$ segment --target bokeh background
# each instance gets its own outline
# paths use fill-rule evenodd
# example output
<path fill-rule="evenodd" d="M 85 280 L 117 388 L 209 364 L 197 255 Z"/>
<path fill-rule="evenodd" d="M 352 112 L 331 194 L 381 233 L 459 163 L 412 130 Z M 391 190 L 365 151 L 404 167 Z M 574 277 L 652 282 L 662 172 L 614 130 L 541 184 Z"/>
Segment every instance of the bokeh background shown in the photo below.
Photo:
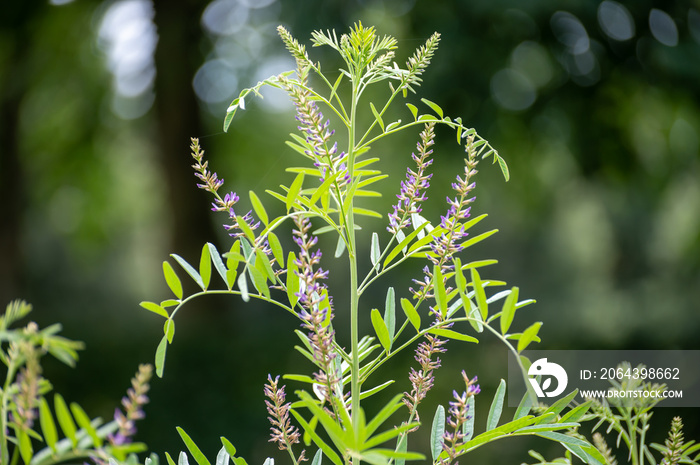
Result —
<path fill-rule="evenodd" d="M 80 402 L 90 414 L 110 417 L 138 364 L 151 361 L 161 332 L 161 319 L 139 308 L 138 302 L 168 298 L 160 264 L 173 252 L 195 262 L 206 240 L 228 248 L 221 218 L 209 211 L 209 197 L 196 189 L 188 147 L 190 137 L 199 136 L 213 167 L 240 196 L 291 181 L 284 168 L 301 160 L 283 141 L 295 127 L 291 105 L 282 93 L 268 92 L 237 115 L 229 134 L 220 131 L 226 107 L 242 88 L 294 66 L 274 31 L 282 23 L 304 43 L 315 29 L 344 31 L 358 20 L 400 40 L 397 61 L 402 62 L 436 30 L 442 34 L 441 46 L 425 76 L 421 94 L 480 131 L 510 164 L 512 180 L 504 184 L 496 166 L 481 165 L 474 211 L 490 213 L 481 229 L 498 228 L 501 232 L 469 252 L 469 258 L 498 258 L 488 275 L 520 287 L 522 296 L 538 300 L 519 316 L 521 326 L 544 320 L 541 349 L 699 349 L 700 311 L 700 5 L 697 1 L 399 0 L 113 0 L 5 1 L 0 16 L 0 297 L 3 305 L 18 296 L 35 304 L 33 319 L 44 325 L 61 321 L 65 335 L 88 344 L 75 370 L 47 361 L 45 374 L 68 400 Z M 228 437 L 253 464 L 276 452 L 267 441 L 262 386 L 267 373 L 301 372 L 309 368 L 293 348 L 297 322 L 272 308 L 244 304 L 236 298 L 205 298 L 181 312 L 163 379 L 155 381 L 138 437 L 159 454 L 183 449 L 174 427 L 183 426 L 212 458 L 221 435 Z M 479 376 L 483 389 L 482 418 L 505 367 L 505 351 L 487 337 L 479 346 L 451 343 L 434 391 L 421 414 L 429 422 L 437 402 L 446 403 L 462 369 Z M 425 210 L 438 219 L 452 178 L 461 171 L 463 154 L 448 131 L 438 131 L 434 186 Z M 383 184 L 384 198 L 374 206 L 387 214 L 417 138 L 409 134 L 405 140 L 375 147 L 382 156 L 381 169 L 393 176 Z M 518 463 L 529 460 L 527 449 L 534 446 L 552 458 L 561 451 L 541 442 L 514 441 L 485 447 L 476 454 L 481 463 Z M 672 415 L 683 414 L 690 438 L 698 438 L 697 410 L 658 409 L 655 417 L 659 443 Z M 408 353 L 377 380 L 394 377 L 398 391 L 407 390 Z M 400 297 L 419 270 L 410 268 L 382 284 L 394 285 Z M 383 291 L 367 299 L 366 308 L 383 305 Z M 331 261 L 325 265 L 342 282 L 344 270 Z M 312 58 L 333 58 L 325 50 L 311 49 Z M 366 229 L 384 230 L 382 221 L 367 221 Z M 342 305 L 337 305 L 339 334 L 343 328 Z M 337 288 L 335 302 L 342 302 L 343 289 Z M 262 197 L 272 211 L 273 199 Z"/>

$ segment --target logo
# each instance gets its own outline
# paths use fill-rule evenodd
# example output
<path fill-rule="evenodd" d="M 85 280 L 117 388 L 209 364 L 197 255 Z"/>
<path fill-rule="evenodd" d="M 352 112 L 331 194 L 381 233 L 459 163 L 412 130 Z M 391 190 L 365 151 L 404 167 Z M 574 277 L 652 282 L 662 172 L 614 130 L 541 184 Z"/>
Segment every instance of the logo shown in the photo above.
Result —
<path fill-rule="evenodd" d="M 528 371 L 529 381 L 536 393 L 538 397 L 554 397 L 560 395 L 566 388 L 568 381 L 568 377 L 563 367 L 558 364 L 552 362 L 548 362 L 546 358 L 541 358 L 532 363 Z M 556 389 L 550 390 L 553 377 L 557 382 Z M 541 376 L 541 386 L 534 377 Z"/>

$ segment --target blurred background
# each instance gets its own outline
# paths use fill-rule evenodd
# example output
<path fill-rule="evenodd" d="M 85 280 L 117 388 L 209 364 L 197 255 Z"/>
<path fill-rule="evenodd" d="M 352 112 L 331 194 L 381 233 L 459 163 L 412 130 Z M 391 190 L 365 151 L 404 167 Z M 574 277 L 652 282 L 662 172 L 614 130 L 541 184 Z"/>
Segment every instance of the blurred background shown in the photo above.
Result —
<path fill-rule="evenodd" d="M 263 190 L 292 180 L 284 168 L 302 161 L 283 141 L 296 127 L 290 103 L 281 92 L 264 92 L 264 100 L 249 100 L 226 135 L 221 129 L 227 106 L 241 89 L 294 66 L 274 29 L 282 23 L 303 43 L 314 29 L 345 31 L 359 20 L 399 39 L 397 62 L 401 63 L 436 30 L 442 34 L 441 45 L 425 75 L 421 93 L 488 139 L 510 165 L 512 180 L 505 184 L 496 166 L 481 164 L 474 213 L 489 212 L 479 231 L 497 228 L 501 232 L 468 252 L 467 259 L 496 258 L 500 263 L 484 273 L 520 287 L 520 296 L 538 301 L 518 315 L 521 327 L 543 320 L 541 349 L 700 349 L 700 79 L 700 4 L 696 1 L 657 1 L 371 0 L 166 0 L 28 0 L 5 3 L 0 19 L 0 291 L 2 305 L 19 296 L 34 304 L 33 319 L 43 325 L 62 322 L 65 336 L 87 342 L 76 370 L 47 361 L 45 375 L 69 401 L 79 401 L 91 415 L 110 418 L 139 363 L 151 362 L 162 330 L 161 319 L 137 306 L 140 301 L 168 299 L 160 264 L 174 252 L 194 263 L 207 240 L 226 250 L 230 243 L 221 225 L 226 219 L 209 211 L 209 196 L 195 187 L 188 138 L 199 137 L 214 170 L 245 200 L 252 188 L 274 214 L 276 207 Z M 262 389 L 267 374 L 302 373 L 310 368 L 293 348 L 297 322 L 273 308 L 241 302 L 236 297 L 203 299 L 182 310 L 163 379 L 155 381 L 138 436 L 160 455 L 183 448 L 174 426 L 183 426 L 212 458 L 220 446 L 218 436 L 227 436 L 253 464 L 276 452 L 267 435 Z M 477 401 L 483 417 L 499 379 L 505 376 L 506 354 L 500 345 L 487 338 L 479 346 L 451 343 L 421 416 L 429 423 L 437 403 L 446 404 L 462 370 L 479 377 L 484 392 Z M 424 211 L 435 221 L 442 212 L 450 181 L 462 170 L 463 153 L 449 131 L 438 131 L 432 190 Z M 393 176 L 381 186 L 384 197 L 372 206 L 388 214 L 418 136 L 406 133 L 403 140 L 376 146 L 382 170 Z M 529 460 L 527 449 L 534 446 L 552 458 L 562 452 L 544 442 L 513 441 L 478 450 L 479 462 L 516 463 Z M 698 439 L 697 409 L 658 409 L 655 417 L 659 443 L 672 415 L 684 415 L 688 439 Z M 407 375 L 410 353 L 374 381 L 396 378 L 396 391 L 410 390 Z M 401 298 L 421 267 L 411 267 L 381 284 L 394 286 Z M 334 289 L 339 337 L 344 337 L 343 288 Z M 384 290 L 367 298 L 366 309 L 383 306 Z M 384 220 L 366 220 L 365 231 L 384 231 Z M 329 260 L 324 265 L 342 282 L 345 270 Z M 309 49 L 312 59 L 335 59 L 324 49 Z M 427 439 L 417 439 L 408 447 L 426 452 Z M 406 109 L 398 109 L 397 118 L 410 118 Z"/>

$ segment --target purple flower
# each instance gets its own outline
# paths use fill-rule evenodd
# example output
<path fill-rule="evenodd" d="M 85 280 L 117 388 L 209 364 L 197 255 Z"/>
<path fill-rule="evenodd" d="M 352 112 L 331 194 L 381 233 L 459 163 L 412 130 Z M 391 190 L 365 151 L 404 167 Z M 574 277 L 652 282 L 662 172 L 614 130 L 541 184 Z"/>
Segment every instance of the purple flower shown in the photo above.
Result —
<path fill-rule="evenodd" d="M 345 186 L 350 183 L 350 178 L 346 163 L 348 156 L 345 152 L 338 153 L 338 142 L 331 143 L 331 138 L 334 134 L 334 130 L 329 129 L 330 120 L 324 118 L 316 103 L 312 98 L 311 92 L 304 87 L 283 80 L 283 84 L 290 95 L 297 110 L 296 118 L 299 123 L 298 129 L 303 133 L 310 149 L 305 151 L 306 155 L 314 161 L 314 165 L 321 174 L 320 181 L 323 182 L 329 176 L 336 176 L 335 181 L 339 187 Z M 306 83 L 308 68 L 300 68 L 297 72 L 302 83 Z"/>
<path fill-rule="evenodd" d="M 448 458 L 442 461 L 441 464 L 449 464 L 457 457 L 457 449 L 464 441 L 463 425 L 471 418 L 468 402 L 468 398 L 480 393 L 480 387 L 476 384 L 477 378 L 469 379 L 464 370 L 462 375 L 465 382 L 465 390 L 460 393 L 455 390 L 453 392 L 453 401 L 449 402 L 447 424 L 450 429 L 446 429 L 443 435 L 443 451 L 447 452 Z"/>
<path fill-rule="evenodd" d="M 124 411 L 115 408 L 114 420 L 118 426 L 117 432 L 107 436 L 112 445 L 122 445 L 131 442 L 131 439 L 136 432 L 135 421 L 145 418 L 143 407 L 149 400 L 146 394 L 150 388 L 149 382 L 152 375 L 152 366 L 145 364 L 140 366 L 136 375 L 131 381 L 132 387 L 127 390 L 127 396 L 123 397 L 121 401 Z"/>
<path fill-rule="evenodd" d="M 470 216 L 471 205 L 476 198 L 470 195 L 476 184 L 471 180 L 477 173 L 476 166 L 478 162 L 474 141 L 475 136 L 473 134 L 467 137 L 466 149 L 467 155 L 465 162 L 464 173 L 463 177 L 457 176 L 457 182 L 452 183 L 452 188 L 458 194 L 453 198 L 447 197 L 448 210 L 441 218 L 440 226 L 443 230 L 441 234 L 435 237 L 430 244 L 432 253 L 427 256 L 434 266 L 438 266 L 444 274 L 453 270 L 452 259 L 454 254 L 463 251 L 463 241 L 468 235 L 464 226 L 466 221 Z M 416 290 L 410 289 L 416 298 L 432 297 L 432 271 L 427 266 L 424 270 L 424 277 L 422 281 L 414 280 L 420 287 Z M 448 294 L 453 290 L 446 285 L 446 290 Z"/>
<path fill-rule="evenodd" d="M 412 157 L 417 166 L 417 172 L 407 168 L 406 180 L 400 182 L 400 192 L 397 196 L 398 200 L 397 204 L 393 205 L 393 211 L 389 215 L 389 227 L 386 229 L 393 234 L 409 225 L 410 214 L 421 212 L 420 202 L 426 201 L 425 191 L 429 186 L 429 181 L 433 174 L 426 175 L 425 171 L 432 163 L 432 159 L 428 159 L 432 152 L 432 150 L 428 148 L 434 144 L 434 123 L 428 123 L 420 135 L 421 140 L 417 145 L 418 156 L 412 152 Z"/>

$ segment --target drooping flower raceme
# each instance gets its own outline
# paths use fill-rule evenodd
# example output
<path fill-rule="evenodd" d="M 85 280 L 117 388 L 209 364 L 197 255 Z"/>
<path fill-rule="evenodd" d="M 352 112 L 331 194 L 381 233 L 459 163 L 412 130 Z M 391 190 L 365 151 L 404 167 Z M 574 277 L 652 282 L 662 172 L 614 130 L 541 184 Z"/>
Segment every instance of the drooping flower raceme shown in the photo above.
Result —
<path fill-rule="evenodd" d="M 147 364 L 143 364 L 139 366 L 137 374 L 131 381 L 132 387 L 127 390 L 127 396 L 122 398 L 122 405 L 125 410 L 116 409 L 114 419 L 118 426 L 117 432 L 109 436 L 109 441 L 114 445 L 121 445 L 131 442 L 131 438 L 136 432 L 135 421 L 145 418 L 143 407 L 149 400 L 146 394 L 150 387 L 149 382 L 152 375 L 152 366 Z"/>
<path fill-rule="evenodd" d="M 271 375 L 268 375 L 268 381 L 265 385 L 264 389 L 264 393 L 267 398 L 265 401 L 267 411 L 270 416 L 268 418 L 271 424 L 271 437 L 269 442 L 276 442 L 280 450 L 291 450 L 292 445 L 298 443 L 301 435 L 298 429 L 290 423 L 289 414 L 289 410 L 292 404 L 286 402 L 285 386 L 278 387 L 279 375 L 273 379 Z M 303 461 L 300 457 L 299 462 Z"/>
<path fill-rule="evenodd" d="M 447 197 L 448 209 L 445 215 L 441 216 L 441 223 L 442 233 L 434 238 L 430 245 L 432 253 L 427 256 L 434 266 L 439 267 L 443 275 L 453 270 L 453 255 L 463 250 L 463 241 L 468 234 L 465 229 L 465 222 L 470 216 L 471 205 L 476 198 L 470 195 L 476 184 L 473 179 L 477 172 L 476 167 L 478 162 L 477 155 L 477 149 L 474 143 L 476 135 L 472 134 L 467 137 L 465 149 L 467 153 L 463 176 L 457 176 L 457 182 L 452 183 L 452 188 L 458 194 L 453 198 Z M 416 299 L 431 297 L 433 276 L 432 271 L 427 265 L 424 269 L 424 280 L 413 280 L 420 287 L 411 290 Z M 453 290 L 447 285 L 445 290 L 448 294 Z"/>
<path fill-rule="evenodd" d="M 297 274 L 300 279 L 300 290 L 297 296 L 303 308 L 300 315 L 303 321 L 302 325 L 308 332 L 309 341 L 312 347 L 314 360 L 321 370 L 313 374 L 316 382 L 322 387 L 326 397 L 333 391 L 339 380 L 334 367 L 334 360 L 337 355 L 332 345 L 335 333 L 330 323 L 333 318 L 332 300 L 328 294 L 327 287 L 322 281 L 328 278 L 328 272 L 319 267 L 322 254 L 320 250 L 313 250 L 319 239 L 315 236 L 309 236 L 308 232 L 311 226 L 309 218 L 297 214 L 294 218 L 296 228 L 294 232 L 294 240 L 299 247 L 300 251 L 295 263 L 298 269 Z"/>
<path fill-rule="evenodd" d="M 445 465 L 452 463 L 458 454 L 457 447 L 463 443 L 465 436 L 463 430 L 463 426 L 471 417 L 472 413 L 469 411 L 468 398 L 480 393 L 480 387 L 477 383 L 477 377 L 470 379 L 463 370 L 462 375 L 465 385 L 465 390 L 460 393 L 455 390 L 453 393 L 454 400 L 449 403 L 447 423 L 448 428 L 444 431 L 442 449 L 447 453 L 448 457 L 440 462 Z"/>
<path fill-rule="evenodd" d="M 219 179 L 216 172 L 211 172 L 208 168 L 208 161 L 204 161 L 204 152 L 200 147 L 198 139 L 192 137 L 191 142 L 191 147 L 192 156 L 196 162 L 192 167 L 195 169 L 195 176 L 202 181 L 196 186 L 210 193 L 215 196 L 215 200 L 212 204 L 212 211 L 221 212 L 226 212 L 231 220 L 231 224 L 224 224 L 224 228 L 229 231 L 229 235 L 236 238 L 244 235 L 239 224 L 240 221 L 244 221 L 253 230 L 257 229 L 260 225 L 259 221 L 256 222 L 252 215 L 252 210 L 241 216 L 237 215 L 233 207 L 239 200 L 239 196 L 234 192 L 228 193 L 222 198 L 218 192 L 219 188 L 223 185 L 224 179 Z"/>
<path fill-rule="evenodd" d="M 406 180 L 400 182 L 400 192 L 397 196 L 398 200 L 397 204 L 393 205 L 393 212 L 389 214 L 389 220 L 390 224 L 387 230 L 393 234 L 396 234 L 410 223 L 410 215 L 422 211 L 420 203 L 427 199 L 425 192 L 429 186 L 429 181 L 433 174 L 425 174 L 426 169 L 432 164 L 433 160 L 429 158 L 433 151 L 429 148 L 434 144 L 434 123 L 428 123 L 420 134 L 421 140 L 417 145 L 418 156 L 412 152 L 412 158 L 415 162 L 417 166 L 416 171 L 407 168 Z"/>
<path fill-rule="evenodd" d="M 338 146 L 337 142 L 330 143 L 335 131 L 330 128 L 330 120 L 326 119 L 313 99 L 310 90 L 305 86 L 308 78 L 309 64 L 303 60 L 297 60 L 297 74 L 301 85 L 294 84 L 284 77 L 280 77 L 281 82 L 292 99 L 297 111 L 296 118 L 299 124 L 298 129 L 303 133 L 309 148 L 304 153 L 313 160 L 315 166 L 321 174 L 320 179 L 323 183 L 328 176 L 335 176 L 335 182 L 340 187 L 349 184 L 350 180 L 347 164 L 348 156 L 346 152 L 338 152 Z"/>

